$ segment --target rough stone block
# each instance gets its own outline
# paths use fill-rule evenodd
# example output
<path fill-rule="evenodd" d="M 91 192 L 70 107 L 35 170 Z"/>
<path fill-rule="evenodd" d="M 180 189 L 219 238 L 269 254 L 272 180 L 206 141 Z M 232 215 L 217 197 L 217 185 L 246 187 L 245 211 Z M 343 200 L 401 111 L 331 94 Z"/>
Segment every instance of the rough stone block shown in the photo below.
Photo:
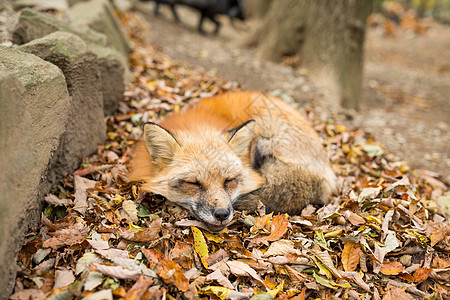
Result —
<path fill-rule="evenodd" d="M 101 79 L 102 84 L 101 84 L 103 99 L 104 111 L 105 115 L 111 115 L 116 112 L 119 106 L 119 101 L 122 100 L 125 87 L 125 83 L 130 82 L 130 75 L 127 63 L 123 58 L 123 56 L 116 50 L 112 48 L 99 46 L 94 44 L 88 44 L 89 49 L 98 56 L 98 62 Z"/>
<path fill-rule="evenodd" d="M 54 162 L 55 152 L 58 147 L 69 116 L 67 110 L 70 101 L 64 76 L 59 68 L 33 55 L 20 52 L 0 45 L 0 150 L 2 154 L 0 158 L 0 222 L 0 288 L 0 299 L 7 299 L 12 291 L 16 274 L 16 256 L 21 247 L 24 235 L 30 227 L 37 224 L 42 208 L 39 200 L 49 191 L 49 185 L 45 179 L 51 166 Z"/>
<path fill-rule="evenodd" d="M 81 158 L 88 156 L 95 152 L 98 144 L 104 141 L 106 132 L 103 109 L 103 98 L 101 88 L 101 81 L 97 56 L 89 50 L 85 42 L 76 35 L 70 33 L 58 31 L 39 39 L 34 40 L 17 48 L 22 51 L 34 54 L 59 67 L 65 75 L 69 93 L 71 97 L 71 103 L 69 107 L 70 116 L 58 158 L 58 166 L 53 169 L 57 176 L 74 169 L 79 165 Z"/>
<path fill-rule="evenodd" d="M 115 15 L 114 10 L 111 4 L 108 0 L 92 0 L 84 2 L 79 2 L 73 6 L 69 13 L 72 18 L 74 26 L 79 25 L 87 25 L 92 29 L 102 33 L 107 36 L 108 45 L 112 46 L 126 57 L 127 57 L 131 50 L 130 45 L 125 33 L 123 31 L 120 24 Z"/>
<path fill-rule="evenodd" d="M 36 56 L 6 47 L 0 46 L 0 63 L 5 69 L 18 78 L 25 88 L 28 94 L 24 99 L 33 125 L 30 129 L 34 137 L 37 149 L 40 153 L 36 160 L 36 164 L 47 164 L 59 143 L 58 137 L 64 132 L 68 118 L 67 109 L 70 103 L 66 82 L 63 74 L 59 68 L 54 65 L 43 60 Z"/>
<path fill-rule="evenodd" d="M 18 10 L 28 7 L 33 7 L 45 10 L 52 9 L 63 11 L 66 11 L 68 8 L 68 4 L 66 0 L 17 0 L 13 2 L 13 4 L 15 9 Z"/>
<path fill-rule="evenodd" d="M 29 166 L 34 164 L 34 141 L 30 130 L 31 126 L 31 118 L 26 109 L 23 98 L 26 93 L 25 89 L 17 79 L 7 72 L 2 71 L 0 66 L 0 148 L 2 152 L 0 159 L 0 166 L 2 170 L 0 174 L 0 286 L 5 287 L 6 291 L 0 293 L 0 298 L 6 299 L 13 286 L 13 279 L 16 274 L 16 255 L 20 248 L 25 231 L 22 225 L 25 218 L 24 214 L 29 207 L 37 207 L 37 203 L 27 203 L 29 199 L 36 198 L 36 191 L 29 188 L 37 185 L 36 178 L 30 178 L 27 174 Z M 37 219 L 36 208 L 31 218 Z"/>
<path fill-rule="evenodd" d="M 107 39 L 104 34 L 95 31 L 86 26 L 82 26 L 72 27 L 68 24 L 54 17 L 26 8 L 20 14 L 19 19 L 12 36 L 13 43 L 20 45 L 42 37 L 56 31 L 63 31 L 73 33 L 81 37 L 85 42 L 94 43 L 105 46 L 107 45 Z"/>
<path fill-rule="evenodd" d="M 30 10 L 25 9 L 20 16 L 13 35 L 15 43 L 22 44 L 40 38 L 58 30 L 72 33 L 77 35 L 85 41 L 91 51 L 95 53 L 99 58 L 98 62 L 102 83 L 102 90 L 104 97 L 104 104 L 105 114 L 109 115 L 118 109 L 118 102 L 123 98 L 124 84 L 130 82 L 130 75 L 127 61 L 127 57 L 123 56 L 119 51 L 112 47 L 106 46 L 106 36 L 101 33 L 98 33 L 85 26 L 86 30 L 82 32 L 79 30 L 75 30 L 68 24 L 47 15 Z M 103 39 L 96 38 L 100 35 Z"/>

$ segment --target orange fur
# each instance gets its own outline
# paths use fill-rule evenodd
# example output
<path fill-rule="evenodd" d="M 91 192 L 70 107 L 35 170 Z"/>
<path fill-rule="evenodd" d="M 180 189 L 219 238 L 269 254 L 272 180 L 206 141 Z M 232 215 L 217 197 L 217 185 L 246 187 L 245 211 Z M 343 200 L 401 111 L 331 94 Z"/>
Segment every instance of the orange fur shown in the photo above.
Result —
<path fill-rule="evenodd" d="M 166 182 L 179 174 L 200 181 L 205 192 L 206 201 L 210 207 L 226 208 L 229 202 L 238 199 L 236 207 L 246 209 L 254 209 L 258 200 L 263 202 L 269 210 L 283 212 L 296 213 L 309 203 L 323 204 L 328 202 L 331 194 L 336 189 L 336 178 L 329 165 L 328 160 L 317 134 L 300 112 L 279 98 L 256 92 L 232 92 L 201 100 L 197 104 L 183 112 L 173 114 L 162 121 L 159 125 L 170 132 L 177 143 L 173 142 L 167 153 L 173 156 L 173 162 L 163 165 L 152 161 L 148 147 L 153 147 L 152 142 L 164 143 L 158 140 L 148 142 L 147 147 L 141 142 L 137 145 L 129 176 L 130 181 L 144 181 L 144 189 L 164 195 L 170 200 L 187 208 L 195 215 L 205 222 L 217 225 L 210 217 L 199 217 L 194 204 L 201 200 L 192 197 L 189 205 L 179 203 L 186 200 L 186 196 L 180 192 L 181 188 L 175 189 Z M 243 144 L 233 143 L 227 131 L 236 127 L 251 119 L 255 119 L 255 126 L 245 126 L 254 129 L 250 134 L 240 133 Z M 229 174 L 247 174 L 242 178 L 227 186 L 235 189 L 234 194 L 224 189 L 224 181 Z M 210 154 L 203 152 L 210 144 L 228 159 L 228 161 L 213 160 Z M 158 128 L 154 128 L 153 134 L 158 134 Z M 223 202 L 222 197 L 232 199 Z M 239 150 L 235 147 L 248 147 Z M 148 135 L 153 138 L 160 135 Z"/>

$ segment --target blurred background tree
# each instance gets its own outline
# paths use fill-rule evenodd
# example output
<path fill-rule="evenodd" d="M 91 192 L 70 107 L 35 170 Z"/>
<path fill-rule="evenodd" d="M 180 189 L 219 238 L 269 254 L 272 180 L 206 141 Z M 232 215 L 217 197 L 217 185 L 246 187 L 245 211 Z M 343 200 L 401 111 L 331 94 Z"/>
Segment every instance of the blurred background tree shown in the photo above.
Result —
<path fill-rule="evenodd" d="M 361 90 L 361 86 L 363 62 L 363 49 L 366 21 L 373 8 L 373 0 L 337 0 L 333 1 L 319 0 L 312 1 L 308 0 L 249 0 L 247 8 L 251 16 L 259 18 L 261 22 L 254 28 L 247 41 L 248 45 L 257 47 L 257 58 L 279 61 L 284 57 L 289 56 L 297 57 L 302 67 L 307 69 L 311 78 L 320 86 L 326 87 L 329 92 L 327 97 L 333 105 L 341 105 L 346 108 L 357 109 Z"/>
<path fill-rule="evenodd" d="M 422 34 L 427 32 L 430 27 L 431 20 L 450 25 L 450 0 L 398 0 L 394 1 L 376 0 L 337 0 L 333 1 L 321 0 L 245 0 L 246 17 L 254 20 L 252 28 L 245 41 L 246 45 L 256 47 L 257 58 L 275 61 L 284 61 L 291 65 L 299 66 L 307 70 L 308 74 L 318 86 L 323 87 L 328 91 L 326 98 L 333 106 L 354 109 L 358 109 L 358 101 L 361 94 L 361 87 L 363 67 L 363 54 L 366 24 L 373 26 L 384 26 L 385 35 L 395 35 L 398 30 L 410 31 L 414 34 Z"/>

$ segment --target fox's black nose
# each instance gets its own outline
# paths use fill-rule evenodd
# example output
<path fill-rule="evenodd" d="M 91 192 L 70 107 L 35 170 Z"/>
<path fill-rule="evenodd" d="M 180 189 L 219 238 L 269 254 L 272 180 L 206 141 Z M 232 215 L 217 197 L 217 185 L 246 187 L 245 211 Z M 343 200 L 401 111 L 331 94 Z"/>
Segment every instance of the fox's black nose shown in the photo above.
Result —
<path fill-rule="evenodd" d="M 229 216 L 230 214 L 229 210 L 225 209 L 219 209 L 214 212 L 214 216 L 217 220 L 222 221 L 226 220 Z"/>

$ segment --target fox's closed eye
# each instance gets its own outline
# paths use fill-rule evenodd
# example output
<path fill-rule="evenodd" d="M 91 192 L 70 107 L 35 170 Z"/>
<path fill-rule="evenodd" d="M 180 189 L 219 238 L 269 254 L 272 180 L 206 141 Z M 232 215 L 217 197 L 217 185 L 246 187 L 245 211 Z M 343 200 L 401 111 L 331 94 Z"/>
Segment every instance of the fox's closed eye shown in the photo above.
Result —
<path fill-rule="evenodd" d="M 224 185 L 225 189 L 232 189 L 236 187 L 237 185 L 237 179 L 235 178 L 230 178 L 225 180 Z"/>
<path fill-rule="evenodd" d="M 200 182 L 196 181 L 183 181 L 183 184 L 185 184 L 198 187 L 202 188 L 202 184 Z"/>

